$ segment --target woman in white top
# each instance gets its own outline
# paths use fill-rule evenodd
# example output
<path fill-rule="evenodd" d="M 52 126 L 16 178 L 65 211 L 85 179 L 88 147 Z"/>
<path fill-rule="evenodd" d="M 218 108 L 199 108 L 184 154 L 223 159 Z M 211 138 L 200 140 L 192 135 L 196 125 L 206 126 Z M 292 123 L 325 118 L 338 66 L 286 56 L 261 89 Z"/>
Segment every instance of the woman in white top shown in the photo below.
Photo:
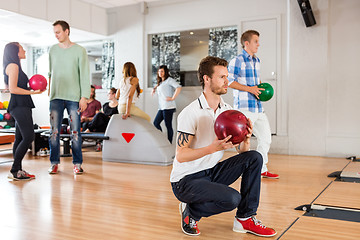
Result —
<path fill-rule="evenodd" d="M 159 103 L 158 112 L 155 118 L 153 123 L 156 128 L 162 131 L 162 129 L 160 125 L 163 120 L 165 121 L 165 125 L 167 129 L 167 136 L 170 143 L 172 143 L 173 135 L 172 121 L 174 112 L 176 111 L 176 107 L 175 100 L 179 94 L 181 90 L 181 85 L 174 80 L 174 79 L 169 76 L 169 71 L 166 65 L 161 65 L 158 70 L 157 80 L 157 84 L 154 88 L 152 94 L 156 93 L 157 91 Z"/>
<path fill-rule="evenodd" d="M 151 119 L 150 116 L 136 106 L 135 105 L 136 100 L 138 99 L 141 92 L 142 92 L 139 85 L 139 80 L 137 77 L 137 72 L 134 64 L 130 62 L 126 62 L 123 67 L 123 78 L 120 82 L 119 88 L 117 91 L 116 96 L 119 101 L 119 113 L 122 114 L 122 118 L 125 119 L 132 115 L 140 117 L 150 122 Z"/>

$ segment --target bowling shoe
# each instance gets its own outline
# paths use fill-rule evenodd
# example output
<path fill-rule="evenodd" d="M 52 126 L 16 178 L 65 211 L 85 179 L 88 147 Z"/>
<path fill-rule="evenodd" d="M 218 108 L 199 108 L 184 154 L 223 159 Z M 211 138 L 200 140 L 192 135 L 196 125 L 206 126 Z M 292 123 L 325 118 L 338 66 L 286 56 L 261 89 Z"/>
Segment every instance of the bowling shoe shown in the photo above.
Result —
<path fill-rule="evenodd" d="M 277 233 L 274 229 L 270 228 L 267 227 L 262 224 L 260 220 L 257 220 L 255 216 L 253 216 L 245 220 L 239 220 L 236 216 L 234 220 L 233 231 L 237 232 L 246 233 L 251 233 L 258 236 L 269 237 L 275 236 Z"/>
<path fill-rule="evenodd" d="M 50 168 L 48 170 L 49 174 L 57 174 L 58 172 L 58 164 L 52 164 Z"/>
<path fill-rule="evenodd" d="M 24 172 L 25 176 L 30 177 L 30 179 L 35 179 L 35 175 L 31 174 L 24 170 L 21 170 Z"/>
<path fill-rule="evenodd" d="M 78 175 L 76 174 L 81 174 L 85 171 L 81 168 L 81 164 L 74 164 L 74 169 L 73 167 L 74 171 L 74 174 Z"/>
<path fill-rule="evenodd" d="M 200 231 L 197 225 L 197 221 L 195 220 L 189 215 L 187 210 L 186 209 L 186 203 L 182 203 L 182 201 L 179 205 L 179 209 L 181 216 L 181 227 L 183 232 L 188 235 L 195 236 L 199 235 L 200 233 Z"/>
<path fill-rule="evenodd" d="M 18 170 L 18 171 L 14 173 L 12 171 L 8 176 L 8 178 L 10 179 L 17 180 L 15 181 L 20 180 L 28 180 L 32 179 L 28 176 L 26 176 L 25 172 L 21 170 Z"/>
<path fill-rule="evenodd" d="M 261 177 L 265 178 L 278 179 L 279 177 L 279 175 L 277 174 L 271 173 L 268 171 L 261 173 Z"/>

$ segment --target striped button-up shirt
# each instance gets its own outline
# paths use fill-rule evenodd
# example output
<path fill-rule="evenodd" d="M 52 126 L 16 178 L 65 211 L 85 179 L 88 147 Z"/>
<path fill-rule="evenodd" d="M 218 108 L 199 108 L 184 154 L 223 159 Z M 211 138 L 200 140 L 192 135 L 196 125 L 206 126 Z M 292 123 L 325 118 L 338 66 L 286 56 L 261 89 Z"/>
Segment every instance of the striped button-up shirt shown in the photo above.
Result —
<path fill-rule="evenodd" d="M 235 81 L 242 85 L 249 86 L 256 86 L 260 84 L 260 73 L 259 75 L 260 67 L 260 60 L 255 55 L 251 56 L 243 49 L 241 54 L 237 56 L 231 60 L 228 66 L 228 70 L 229 74 L 228 77 L 229 81 L 229 85 Z M 259 112 L 263 112 L 262 103 L 251 93 L 245 91 L 241 91 L 233 89 L 234 108 L 240 110 L 245 110 L 256 113 Z"/>

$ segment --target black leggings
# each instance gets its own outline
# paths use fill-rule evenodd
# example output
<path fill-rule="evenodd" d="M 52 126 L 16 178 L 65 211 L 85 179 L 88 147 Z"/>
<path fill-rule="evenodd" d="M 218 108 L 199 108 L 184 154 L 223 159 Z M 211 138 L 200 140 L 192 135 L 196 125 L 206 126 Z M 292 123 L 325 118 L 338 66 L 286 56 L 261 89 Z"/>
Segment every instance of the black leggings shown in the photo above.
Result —
<path fill-rule="evenodd" d="M 92 132 L 105 132 L 110 119 L 110 117 L 101 112 L 99 112 L 94 116 L 93 120 L 88 123 L 87 128 Z"/>
<path fill-rule="evenodd" d="M 14 162 L 11 169 L 11 173 L 15 173 L 19 170 L 22 170 L 22 161 L 25 155 L 28 150 L 30 145 L 34 139 L 34 129 L 32 115 L 32 109 L 27 107 L 17 107 L 12 109 L 10 113 L 15 120 L 15 128 L 16 126 L 15 135 L 15 141 L 13 145 L 13 154 Z"/>

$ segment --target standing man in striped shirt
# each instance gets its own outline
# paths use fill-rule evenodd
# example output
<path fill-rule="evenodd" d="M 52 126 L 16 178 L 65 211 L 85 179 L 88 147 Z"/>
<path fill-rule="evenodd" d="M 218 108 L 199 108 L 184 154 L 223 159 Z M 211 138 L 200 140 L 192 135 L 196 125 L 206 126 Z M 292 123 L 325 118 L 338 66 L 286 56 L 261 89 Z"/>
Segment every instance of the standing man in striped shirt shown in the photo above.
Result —
<path fill-rule="evenodd" d="M 243 49 L 240 54 L 230 61 L 228 68 L 229 76 L 228 75 L 229 83 L 229 87 L 233 88 L 234 103 L 233 107 L 246 115 L 253 123 L 253 133 L 257 138 L 258 145 L 256 150 L 261 153 L 263 157 L 263 164 L 261 172 L 262 177 L 277 179 L 280 175 L 269 172 L 267 168 L 268 158 L 268 152 L 270 148 L 271 140 L 271 133 L 269 121 L 265 113 L 261 102 L 259 99 L 259 95 L 263 89 L 257 87 L 261 83 L 259 74 L 260 70 L 260 60 L 256 55 L 259 45 L 259 32 L 252 30 L 248 30 L 241 35 L 241 42 Z"/>

